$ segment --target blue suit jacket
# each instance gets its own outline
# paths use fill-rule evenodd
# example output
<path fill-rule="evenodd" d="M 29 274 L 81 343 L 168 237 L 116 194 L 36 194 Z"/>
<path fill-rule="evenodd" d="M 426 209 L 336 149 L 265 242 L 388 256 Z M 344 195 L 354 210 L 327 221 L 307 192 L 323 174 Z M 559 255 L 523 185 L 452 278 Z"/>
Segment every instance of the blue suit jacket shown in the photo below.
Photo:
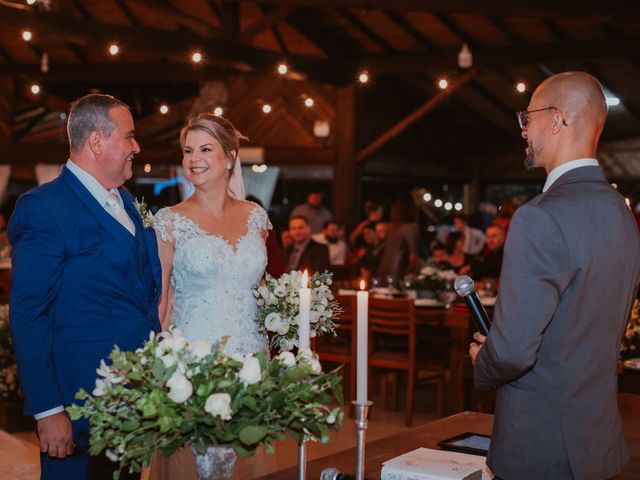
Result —
<path fill-rule="evenodd" d="M 13 248 L 10 305 L 11 328 L 20 379 L 25 397 L 25 414 L 30 415 L 46 411 L 59 405 L 69 405 L 80 387 L 92 392 L 100 359 L 106 358 L 116 344 L 123 350 L 134 350 L 143 344 L 151 330 L 160 331 L 157 304 L 161 286 L 161 269 L 158 257 L 156 238 L 152 228 L 145 228 L 128 192 L 120 190 L 126 208 L 139 234 L 135 238 L 105 210 L 73 174 L 65 167 L 57 179 L 28 192 L 20 198 L 9 224 L 9 238 Z"/>

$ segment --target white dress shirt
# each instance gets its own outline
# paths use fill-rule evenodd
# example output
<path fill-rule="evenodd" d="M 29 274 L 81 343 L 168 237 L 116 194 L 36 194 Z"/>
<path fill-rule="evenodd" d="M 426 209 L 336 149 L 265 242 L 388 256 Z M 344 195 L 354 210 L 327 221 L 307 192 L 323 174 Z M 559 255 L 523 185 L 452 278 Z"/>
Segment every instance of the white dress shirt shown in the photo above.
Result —
<path fill-rule="evenodd" d="M 120 219 L 116 218 L 107 206 L 107 202 L 110 193 L 116 194 L 121 204 L 121 208 L 124 209 L 124 204 L 118 190 L 117 189 L 107 190 L 90 174 L 69 159 L 65 166 L 72 172 L 103 208 L 121 223 Z M 34 415 L 35 421 L 64 411 L 64 407 L 61 405 L 51 409 Z M 135 227 L 131 219 L 127 217 L 130 223 L 130 227 L 123 224 L 131 233 L 132 229 L 135 235 Z"/>
<path fill-rule="evenodd" d="M 548 175 L 545 184 L 543 188 L 543 192 L 546 192 L 559 177 L 568 172 L 574 169 L 587 166 L 599 166 L 598 160 L 591 158 L 581 158 L 564 163 L 558 166 L 551 171 Z"/>

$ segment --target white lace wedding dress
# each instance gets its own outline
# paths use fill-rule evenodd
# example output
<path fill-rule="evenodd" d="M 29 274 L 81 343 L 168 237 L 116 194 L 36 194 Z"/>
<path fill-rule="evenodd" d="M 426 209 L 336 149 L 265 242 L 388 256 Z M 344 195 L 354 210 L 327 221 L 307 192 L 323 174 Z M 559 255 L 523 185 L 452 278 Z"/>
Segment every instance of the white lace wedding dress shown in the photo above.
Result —
<path fill-rule="evenodd" d="M 259 333 L 256 321 L 257 305 L 250 288 L 262 278 L 267 262 L 267 253 L 262 231 L 273 228 L 265 211 L 256 204 L 247 219 L 246 233 L 238 238 L 235 247 L 220 235 L 210 235 L 190 219 L 168 208 L 160 209 L 154 217 L 154 227 L 163 241 L 171 242 L 175 244 L 171 285 L 174 291 L 172 324 L 176 325 L 185 337 L 192 340 L 205 339 L 212 343 L 219 341 L 222 336 L 230 336 L 224 349 L 228 353 L 252 353 L 269 350 L 266 335 Z"/>

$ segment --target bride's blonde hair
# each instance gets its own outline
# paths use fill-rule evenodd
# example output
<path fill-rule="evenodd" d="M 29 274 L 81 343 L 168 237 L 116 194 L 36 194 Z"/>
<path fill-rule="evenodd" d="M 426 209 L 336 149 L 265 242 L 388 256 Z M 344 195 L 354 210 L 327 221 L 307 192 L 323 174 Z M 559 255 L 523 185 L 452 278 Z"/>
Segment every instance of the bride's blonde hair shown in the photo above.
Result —
<path fill-rule="evenodd" d="M 204 112 L 189 118 L 186 124 L 182 129 L 180 133 L 180 143 L 182 148 L 184 148 L 187 133 L 191 131 L 202 131 L 207 133 L 217 140 L 221 145 L 226 156 L 233 162 L 236 157 L 231 153 L 235 151 L 236 156 L 240 145 L 240 140 L 248 140 L 248 138 L 240 133 L 230 121 L 225 118 Z"/>

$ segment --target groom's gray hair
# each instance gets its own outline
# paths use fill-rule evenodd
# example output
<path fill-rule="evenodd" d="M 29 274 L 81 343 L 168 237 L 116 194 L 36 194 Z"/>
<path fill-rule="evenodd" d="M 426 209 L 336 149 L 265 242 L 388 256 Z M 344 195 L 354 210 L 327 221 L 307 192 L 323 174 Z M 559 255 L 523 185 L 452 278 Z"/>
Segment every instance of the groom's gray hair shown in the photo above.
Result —
<path fill-rule="evenodd" d="M 129 109 L 128 105 L 113 96 L 101 94 L 89 94 L 73 102 L 70 109 L 67 126 L 67 131 L 71 150 L 75 152 L 80 152 L 84 146 L 91 132 L 98 131 L 108 138 L 113 132 L 116 127 L 109 113 L 111 109 L 121 106 Z"/>

